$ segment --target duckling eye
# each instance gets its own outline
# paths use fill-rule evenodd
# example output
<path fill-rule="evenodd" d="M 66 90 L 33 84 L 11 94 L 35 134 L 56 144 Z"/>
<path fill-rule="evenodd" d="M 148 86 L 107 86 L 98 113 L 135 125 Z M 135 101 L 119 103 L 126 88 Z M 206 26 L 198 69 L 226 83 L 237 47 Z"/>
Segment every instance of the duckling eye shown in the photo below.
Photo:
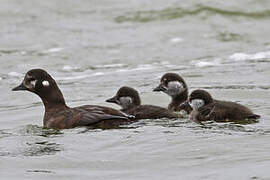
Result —
<path fill-rule="evenodd" d="M 169 81 L 166 79 L 162 81 L 161 84 L 165 85 L 163 86 L 168 86 Z"/>

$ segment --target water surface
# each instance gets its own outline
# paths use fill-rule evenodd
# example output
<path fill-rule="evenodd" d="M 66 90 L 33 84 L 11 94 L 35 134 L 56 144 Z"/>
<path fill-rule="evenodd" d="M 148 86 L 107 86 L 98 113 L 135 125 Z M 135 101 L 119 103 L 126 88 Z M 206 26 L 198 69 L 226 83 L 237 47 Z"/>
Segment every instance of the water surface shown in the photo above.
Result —
<path fill-rule="evenodd" d="M 0 179 L 133 179 L 265 179 L 269 179 L 270 158 L 269 154 L 270 144 L 269 78 L 270 42 L 268 35 L 270 31 L 270 2 L 265 0 L 259 1 L 252 0 L 244 1 L 190 1 L 182 2 L 174 0 L 158 1 L 131 0 L 97 1 L 70 0 L 62 1 L 36 1 L 2 0 L 0 8 L 0 34 L 1 38 L 0 49 L 0 101 Z M 191 91 L 198 88 L 207 89 L 216 99 L 232 100 L 247 106 L 262 117 L 258 123 L 245 124 L 235 123 L 208 123 L 205 128 L 191 122 L 187 118 L 171 120 L 165 119 L 140 121 L 131 125 L 109 130 L 78 128 L 59 131 L 41 128 L 44 108 L 39 98 L 28 92 L 11 92 L 11 89 L 20 83 L 25 73 L 32 68 L 44 68 L 56 79 L 69 106 L 88 104 L 97 104 L 120 108 L 103 102 L 115 93 L 120 86 L 125 85 L 132 86 L 141 92 L 142 100 L 144 104 L 153 104 L 166 107 L 170 98 L 163 94 L 151 92 L 159 82 L 160 77 L 166 72 L 175 72 L 180 74 L 186 81 Z"/>

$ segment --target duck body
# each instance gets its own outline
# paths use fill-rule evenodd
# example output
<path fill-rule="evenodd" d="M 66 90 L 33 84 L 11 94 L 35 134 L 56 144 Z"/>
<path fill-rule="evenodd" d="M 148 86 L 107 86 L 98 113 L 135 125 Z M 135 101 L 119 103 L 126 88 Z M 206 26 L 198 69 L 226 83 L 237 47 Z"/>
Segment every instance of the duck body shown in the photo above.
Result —
<path fill-rule="evenodd" d="M 104 128 L 113 127 L 127 123 L 132 122 L 128 120 L 131 118 L 127 115 L 117 110 L 107 107 L 92 105 L 83 105 L 85 106 L 81 106 L 72 108 L 67 107 L 67 108 L 61 110 L 56 108 L 52 110 L 45 110 L 45 114 L 43 119 L 43 123 L 44 127 L 49 128 L 64 129 L 68 128 L 72 128 L 80 126 L 95 126 Z"/>
<path fill-rule="evenodd" d="M 137 91 L 131 87 L 123 86 L 118 91 L 115 96 L 111 98 L 106 100 L 106 102 L 114 103 L 117 104 L 122 107 L 121 111 L 131 115 L 135 116 L 135 119 L 151 119 L 170 118 L 175 118 L 180 117 L 179 115 L 169 111 L 168 109 L 161 107 L 153 105 L 141 105 L 141 100 L 138 91 Z"/>
<path fill-rule="evenodd" d="M 45 107 L 45 112 L 43 122 L 44 127 L 49 128 L 61 129 L 72 128 L 80 126 L 97 126 L 101 124 L 108 126 L 117 124 L 131 122 L 129 121 L 135 117 L 125 114 L 125 113 L 115 109 L 107 107 L 94 105 L 87 105 L 71 108 L 66 105 L 64 98 L 54 79 L 43 69 L 32 69 L 26 73 L 25 77 L 22 83 L 18 86 L 12 89 L 14 91 L 24 90 L 29 91 L 36 94 L 41 98 L 43 103 Z"/>
<path fill-rule="evenodd" d="M 212 120 L 218 122 L 223 122 L 239 120 L 252 119 L 256 119 L 260 117 L 259 115 L 253 114 L 253 112 L 248 108 L 240 104 L 234 102 L 214 100 L 214 102 L 198 109 L 199 113 L 198 120 L 201 121 L 205 121 Z"/>
<path fill-rule="evenodd" d="M 209 93 L 203 90 L 196 90 L 191 93 L 189 100 L 192 103 L 193 100 L 198 100 L 202 103 L 199 105 L 192 105 L 193 107 L 193 111 L 190 115 L 190 119 L 197 121 L 210 121 L 208 120 L 219 122 L 238 121 L 249 119 L 256 119 L 260 118 L 260 116 L 256 114 L 255 114 L 248 108 L 238 103 L 229 101 L 224 101 L 213 99 Z"/>

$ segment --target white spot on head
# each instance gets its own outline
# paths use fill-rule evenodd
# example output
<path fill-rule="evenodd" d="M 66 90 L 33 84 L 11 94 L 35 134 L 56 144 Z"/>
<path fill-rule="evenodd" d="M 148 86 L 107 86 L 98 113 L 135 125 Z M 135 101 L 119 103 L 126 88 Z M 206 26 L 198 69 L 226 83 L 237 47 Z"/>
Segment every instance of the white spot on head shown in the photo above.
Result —
<path fill-rule="evenodd" d="M 30 84 L 34 87 L 35 87 L 37 80 L 34 80 L 30 81 Z"/>
<path fill-rule="evenodd" d="M 190 106 L 194 109 L 197 110 L 201 107 L 204 106 L 205 103 L 204 100 L 200 99 L 195 99 L 191 100 Z"/>
<path fill-rule="evenodd" d="M 44 87 L 48 87 L 50 85 L 48 81 L 43 81 L 42 84 Z"/>
<path fill-rule="evenodd" d="M 166 93 L 171 96 L 176 96 L 181 93 L 185 91 L 186 87 L 185 89 L 184 84 L 178 81 L 170 81 L 168 84 L 167 90 Z"/>

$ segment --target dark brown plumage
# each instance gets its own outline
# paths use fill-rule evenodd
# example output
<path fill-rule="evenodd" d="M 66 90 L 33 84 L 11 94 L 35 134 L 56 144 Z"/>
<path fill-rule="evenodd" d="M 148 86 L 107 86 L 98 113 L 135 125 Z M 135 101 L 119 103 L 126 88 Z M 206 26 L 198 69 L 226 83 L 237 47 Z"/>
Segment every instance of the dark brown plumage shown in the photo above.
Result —
<path fill-rule="evenodd" d="M 141 102 L 139 94 L 136 90 L 130 87 L 125 86 L 120 88 L 115 96 L 111 98 L 106 100 L 106 102 L 115 103 L 121 106 L 122 107 L 121 111 L 133 115 L 138 119 L 149 119 L 168 118 L 175 118 L 180 116 L 176 114 L 171 112 L 169 112 L 166 108 L 158 107 L 160 106 L 146 105 L 141 105 Z"/>
<path fill-rule="evenodd" d="M 190 118 L 194 121 L 205 121 L 210 120 L 218 122 L 238 121 L 248 119 L 256 119 L 260 118 L 260 116 L 255 114 L 248 108 L 240 104 L 234 102 L 226 101 L 222 101 L 213 99 L 211 95 L 206 91 L 202 90 L 195 90 L 190 94 L 189 101 L 191 103 L 195 101 L 199 101 L 201 104 L 198 105 L 198 103 L 193 105 L 193 110 L 190 116 Z"/>
<path fill-rule="evenodd" d="M 100 106 L 92 105 L 87 105 L 71 108 L 66 105 L 64 98 L 54 79 L 45 71 L 41 69 L 32 69 L 26 73 L 25 77 L 23 81 L 19 86 L 12 89 L 14 91 L 22 90 L 26 90 L 34 93 L 38 95 L 42 100 L 45 107 L 45 112 L 43 122 L 44 127 L 49 128 L 63 129 L 66 128 L 73 128 L 79 126 L 98 126 L 102 127 L 103 125 L 107 127 L 129 122 L 133 117 L 112 108 Z"/>
<path fill-rule="evenodd" d="M 179 111 L 183 110 L 187 112 L 188 113 L 190 113 L 192 109 L 189 105 L 188 103 L 184 103 L 188 98 L 188 88 L 183 78 L 177 74 L 175 73 L 166 73 L 161 78 L 159 86 L 154 89 L 153 91 L 161 91 L 169 95 L 172 99 L 171 103 L 168 105 L 168 109 L 171 111 Z"/>

